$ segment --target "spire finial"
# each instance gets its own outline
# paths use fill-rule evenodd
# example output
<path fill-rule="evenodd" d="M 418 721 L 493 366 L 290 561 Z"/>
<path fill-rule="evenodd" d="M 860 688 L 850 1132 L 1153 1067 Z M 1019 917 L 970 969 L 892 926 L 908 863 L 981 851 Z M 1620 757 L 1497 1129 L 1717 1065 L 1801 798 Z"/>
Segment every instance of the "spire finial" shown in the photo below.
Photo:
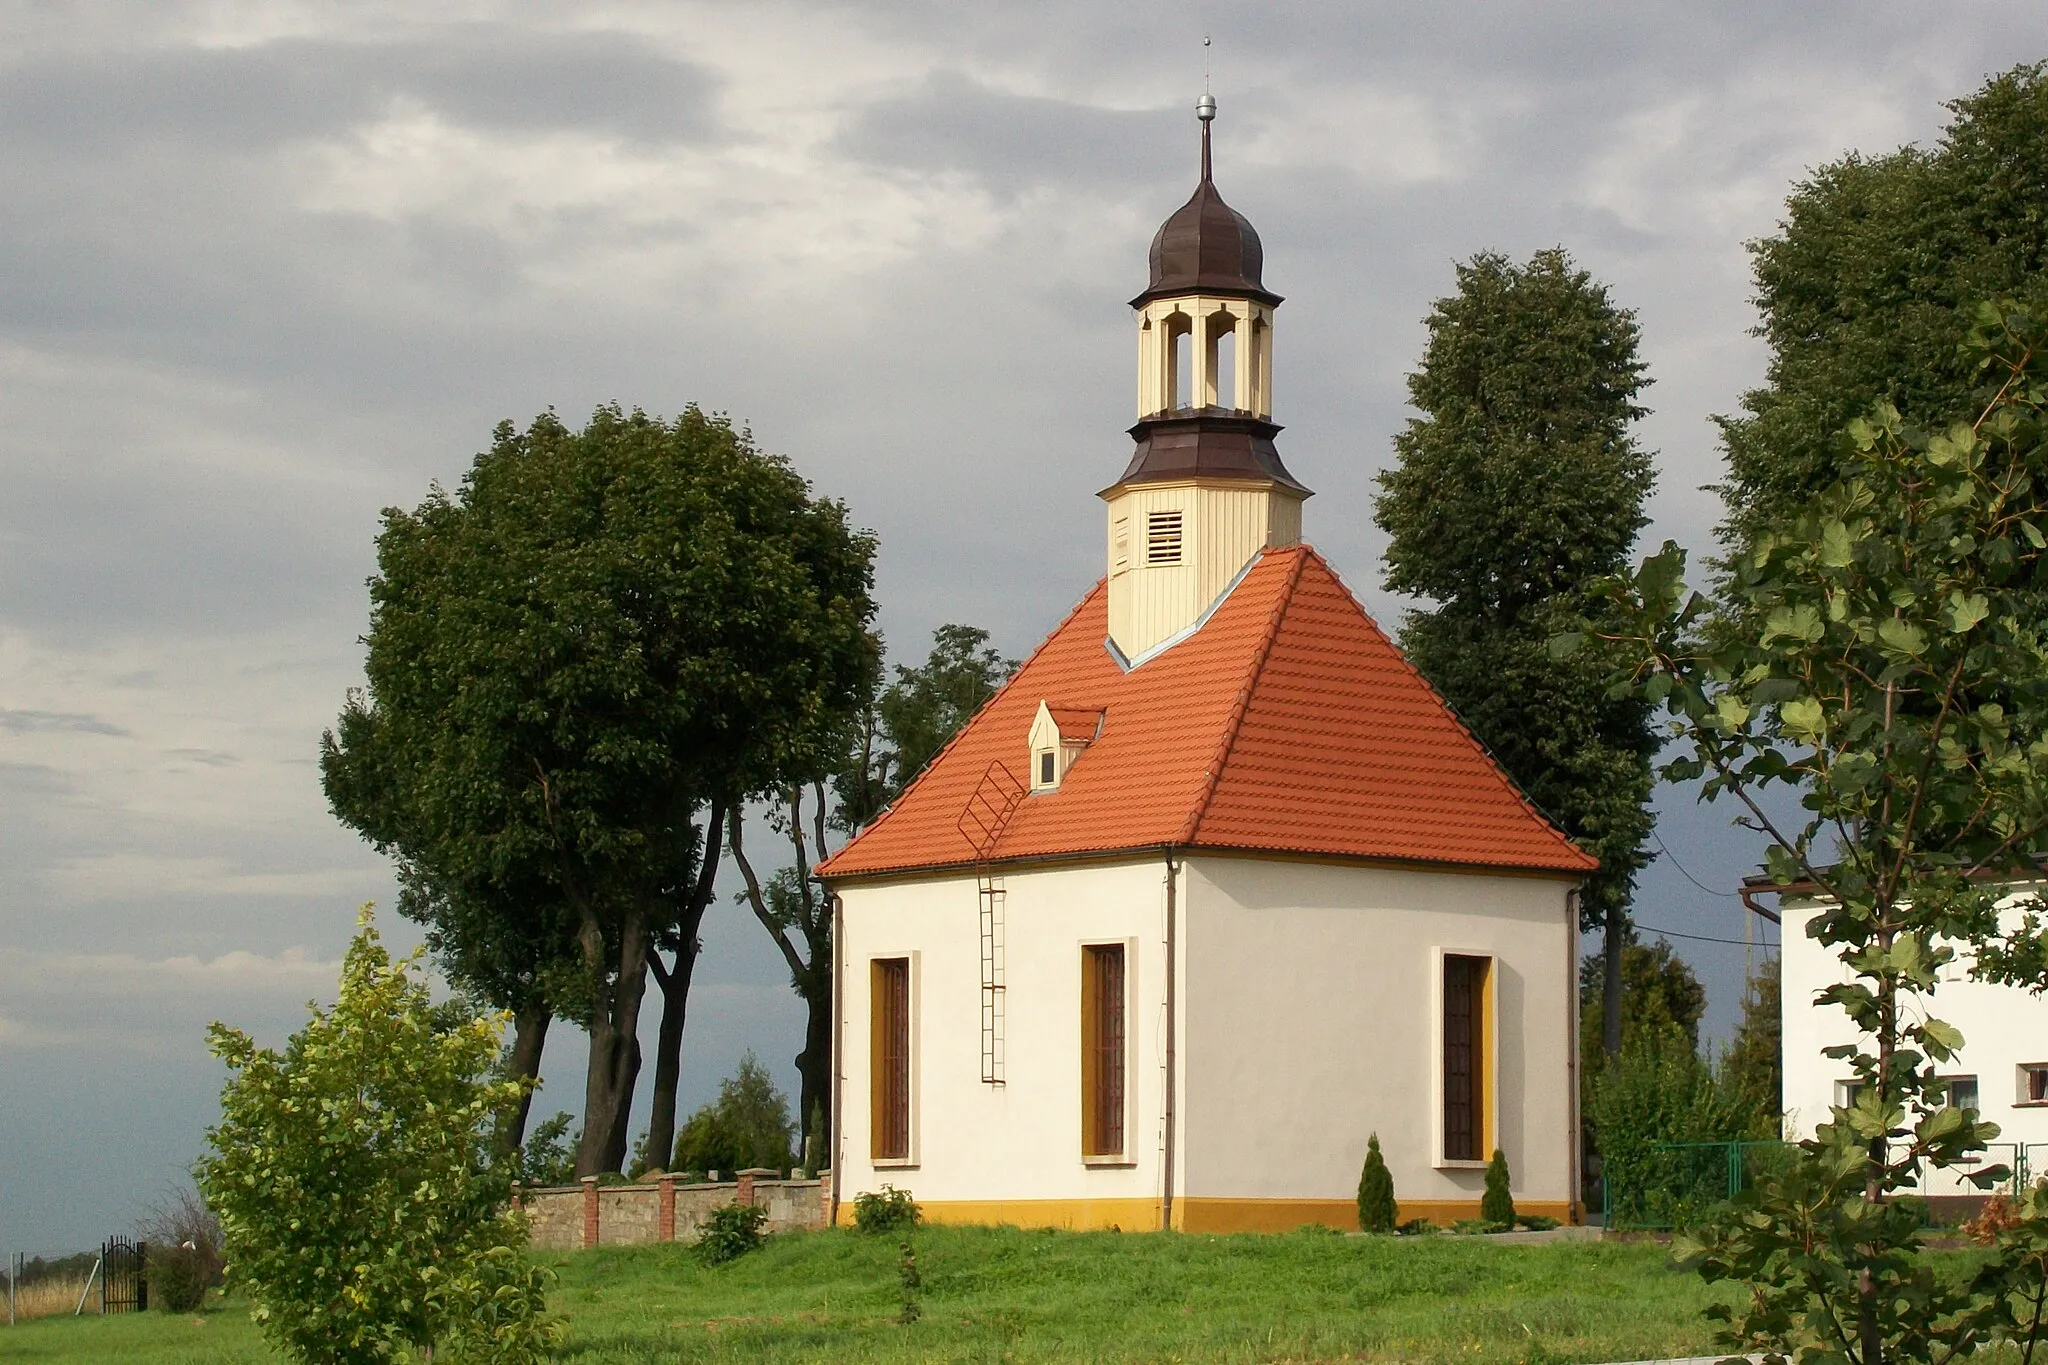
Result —
<path fill-rule="evenodd" d="M 1196 115 L 1201 124 L 1201 183 L 1209 183 L 1212 177 L 1210 127 L 1216 113 L 1216 103 L 1210 91 L 1210 68 L 1209 57 L 1211 45 L 1211 36 L 1205 33 L 1203 40 L 1204 52 L 1204 91 L 1196 104 Z"/>

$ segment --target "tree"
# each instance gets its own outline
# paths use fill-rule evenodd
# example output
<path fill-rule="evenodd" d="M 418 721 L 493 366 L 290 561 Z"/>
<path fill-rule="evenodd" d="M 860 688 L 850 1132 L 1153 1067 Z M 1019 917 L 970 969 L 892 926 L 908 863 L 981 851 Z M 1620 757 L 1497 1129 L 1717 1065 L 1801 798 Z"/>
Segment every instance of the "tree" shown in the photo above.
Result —
<path fill-rule="evenodd" d="M 1962 348 L 1976 302 L 1999 295 L 2040 294 L 2048 264 L 2048 76 L 2038 64 L 2014 68 L 1987 81 L 1973 96 L 1949 103 L 1953 118 L 1933 150 L 1908 147 L 1872 159 L 1853 154 L 1819 169 L 1791 193 L 1777 234 L 1751 244 L 1762 335 L 1771 350 L 1766 385 L 1743 395 L 1743 415 L 1721 422 L 1729 460 L 1727 541 L 1733 550 L 1831 484 L 1841 468 L 1837 433 L 1880 398 L 1929 431 L 1974 418 L 1977 372 Z"/>
<path fill-rule="evenodd" d="M 1670 1031 L 1683 1039 L 1687 1049 L 1699 1050 L 1699 1025 L 1706 1008 L 1706 991 L 1689 965 L 1662 939 L 1652 946 L 1630 941 L 1622 953 L 1622 982 L 1621 1038 L 1624 1049 L 1632 1036 Z M 1604 956 L 1588 956 L 1580 967 L 1581 1023 L 1581 1052 L 1589 1077 L 1596 1071 L 1604 1033 Z"/>
<path fill-rule="evenodd" d="M 745 883 L 741 895 L 785 958 L 793 988 L 808 1008 L 805 1044 L 795 1060 L 800 1076 L 801 1151 L 830 1151 L 830 1134 L 821 1130 L 829 1112 L 832 1023 L 832 897 L 811 871 L 831 853 L 830 830 L 851 833 L 870 821 L 902 791 L 1015 670 L 1016 663 L 987 646 L 988 631 L 950 623 L 935 631 L 932 651 L 920 667 L 897 666 L 895 681 L 864 705 L 851 723 L 841 721 L 813 736 L 808 775 L 769 793 L 768 823 L 789 842 L 792 863 L 762 878 L 744 848 L 744 810 L 736 804 L 729 813 L 726 842 Z"/>
<path fill-rule="evenodd" d="M 1485 1172 L 1480 1214 L 1482 1220 L 1498 1229 L 1510 1230 L 1515 1226 L 1516 1212 L 1510 1190 L 1510 1174 L 1503 1151 L 1497 1147 L 1492 1154 Z"/>
<path fill-rule="evenodd" d="M 932 647 L 922 666 L 896 666 L 896 679 L 877 695 L 831 768 L 837 808 L 833 821 L 846 832 L 860 829 L 896 798 L 1017 669 L 1018 663 L 989 646 L 990 632 L 974 626 L 946 623 L 935 630 Z"/>
<path fill-rule="evenodd" d="M 873 668 L 872 537 L 850 528 L 843 505 L 816 497 L 783 458 L 761 453 L 747 434 L 692 407 L 670 423 L 611 406 L 575 432 L 547 413 L 522 432 L 502 422 L 454 496 L 437 489 L 415 512 L 387 509 L 372 592 L 366 692 L 327 749 L 345 767 L 359 734 L 374 735 L 388 780 L 390 819 L 450 906 L 498 920 L 520 912 L 508 941 L 533 936 L 573 970 L 543 975 L 552 1006 L 571 996 L 590 1041 L 578 1174 L 618 1169 L 627 1153 L 627 1117 L 641 1061 L 636 1034 L 648 977 L 664 945 L 678 956 L 659 968 L 667 1026 L 658 1073 L 677 1050 L 722 810 L 797 762 L 805 736 L 854 709 Z"/>
<path fill-rule="evenodd" d="M 791 1122 L 788 1101 L 750 1051 L 744 1055 L 734 1076 L 721 1082 L 718 1098 L 694 1113 L 678 1135 L 669 1170 L 730 1172 L 750 1168 L 787 1169 L 790 1165 Z"/>
<path fill-rule="evenodd" d="M 1374 1132 L 1369 1137 L 1368 1148 L 1361 1174 L 1357 1195 L 1358 1218 L 1361 1231 L 1375 1233 L 1392 1232 L 1398 1223 L 1398 1210 L 1391 1174 L 1385 1163 L 1377 1136 Z"/>
<path fill-rule="evenodd" d="M 513 1254 L 524 1242 L 524 1226 L 510 1209 L 511 1167 L 488 1140 L 501 1112 L 516 1101 L 525 1083 L 496 1077 L 499 1020 L 431 1005 L 425 983 L 412 972 L 419 955 L 394 963 L 381 945 L 367 906 L 344 961 L 338 999 L 277 1051 L 258 1048 L 248 1035 L 215 1022 L 209 1046 L 231 1071 L 197 1176 L 208 1204 L 219 1216 L 230 1273 L 251 1297 L 266 1337 L 282 1352 L 305 1361 L 383 1362 L 443 1340 L 473 1338 L 477 1319 L 450 1305 L 474 1305 L 487 1288 L 503 1332 L 491 1360 L 534 1360 L 556 1334 L 545 1314 L 546 1273 Z"/>
<path fill-rule="evenodd" d="M 1374 520 L 1389 535 L 1387 587 L 1437 604 L 1406 616 L 1399 638 L 1410 659 L 1535 804 L 1601 862 L 1580 899 L 1582 926 L 1604 931 L 1606 1052 L 1619 1052 L 1621 951 L 1627 940 L 1629 900 L 1649 830 L 1650 762 L 1657 745 L 1642 701 L 1608 694 L 1609 663 L 1594 651 L 1559 660 L 1546 642 L 1586 608 L 1586 585 L 1621 568 L 1645 519 L 1643 503 L 1654 481 L 1649 459 L 1630 434 L 1647 379 L 1635 320 L 1560 249 L 1549 249 L 1519 267 L 1497 254 L 1481 254 L 1457 270 L 1458 291 L 1434 305 L 1421 366 L 1409 378 L 1410 401 L 1421 412 L 1395 440 L 1398 464 L 1381 475 Z"/>
<path fill-rule="evenodd" d="M 1743 1000 L 1741 1017 L 1734 1038 L 1721 1063 L 1723 1082 L 1734 1104 L 1752 1117 L 1752 1127 L 1757 1137 L 1777 1137 L 1783 1119 L 1781 978 L 1778 958 L 1772 957 L 1751 977 Z"/>
<path fill-rule="evenodd" d="M 2048 467 L 2048 325 L 2012 302 L 1979 308 L 1967 344 L 1983 383 L 1979 416 L 1934 434 L 1909 426 L 1886 401 L 1848 427 L 1834 483 L 1795 513 L 1764 524 L 1728 565 L 1721 609 L 1683 585 L 1685 555 L 1674 544 L 1601 588 L 1617 603 L 1615 643 L 1634 658 L 1626 684 L 1667 707 L 1684 751 L 1664 772 L 1739 803 L 1745 822 L 1767 834 L 1771 878 L 1812 908 L 1806 932 L 1838 954 L 1846 979 L 1820 993 L 1818 1003 L 1843 1009 L 1861 1038 L 1828 1052 L 1858 1079 L 1854 1104 L 1836 1107 L 1781 1173 L 1764 1180 L 1686 1249 L 1707 1278 L 1746 1281 L 1744 1299 L 1718 1311 L 1730 1349 L 1877 1365 L 1892 1359 L 1943 1363 L 2010 1340 L 2029 1359 L 2048 1305 L 2048 1187 L 2037 1187 L 1970 1278 L 1936 1272 L 1919 1237 L 1921 1169 L 1971 1167 L 1998 1127 L 1951 1103 L 1939 1070 L 1962 1046 L 1961 1032 L 1932 1012 L 1942 968 L 1966 951 L 1980 977 L 2048 988 L 2048 945 L 2036 899 L 2019 929 L 2001 927 L 2000 902 L 2015 883 L 2038 881 L 2048 830 L 2048 662 L 2037 602 L 2048 575 L 2048 502 L 2035 472 Z M 1802 815 L 1782 821 L 1758 796 L 1774 783 L 1799 791 Z"/>

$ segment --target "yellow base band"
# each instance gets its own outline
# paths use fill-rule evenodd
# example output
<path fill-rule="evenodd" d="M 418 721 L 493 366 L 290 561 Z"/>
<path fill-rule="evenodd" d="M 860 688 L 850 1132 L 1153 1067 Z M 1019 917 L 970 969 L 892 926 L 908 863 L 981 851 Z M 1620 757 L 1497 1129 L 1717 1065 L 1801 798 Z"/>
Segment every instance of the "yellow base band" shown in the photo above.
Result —
<path fill-rule="evenodd" d="M 925 1220 L 937 1224 L 1004 1225 L 1089 1230 L 1151 1231 L 1160 1228 L 1160 1200 L 1116 1199 L 951 1201 L 919 1202 Z M 1312 1224 L 1350 1232 L 1358 1229 L 1355 1200 L 1307 1200 L 1186 1197 L 1175 1201 L 1173 1223 L 1176 1230 L 1208 1234 L 1288 1232 Z M 1442 1201 L 1401 1201 L 1397 1207 L 1399 1220 L 1425 1219 L 1438 1227 L 1479 1218 L 1479 1200 Z M 1518 1214 L 1553 1218 L 1568 1225 L 1581 1222 L 1577 1206 L 1561 1201 L 1518 1201 Z M 839 1223 L 852 1224 L 851 1201 L 839 1205 Z"/>

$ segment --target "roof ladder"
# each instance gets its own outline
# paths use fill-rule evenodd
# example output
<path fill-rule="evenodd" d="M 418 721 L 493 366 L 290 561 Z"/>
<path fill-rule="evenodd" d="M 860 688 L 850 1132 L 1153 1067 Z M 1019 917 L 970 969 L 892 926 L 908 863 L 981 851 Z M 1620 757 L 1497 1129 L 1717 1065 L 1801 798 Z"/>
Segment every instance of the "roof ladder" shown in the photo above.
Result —
<path fill-rule="evenodd" d="M 1000 761 L 991 762 L 963 810 L 956 825 L 973 850 L 976 863 L 981 974 L 980 985 L 980 1024 L 982 1081 L 991 1085 L 1005 1084 L 1005 924 L 1006 895 L 1001 877 L 992 872 L 991 861 L 1006 824 L 1025 795 L 1025 789 Z"/>

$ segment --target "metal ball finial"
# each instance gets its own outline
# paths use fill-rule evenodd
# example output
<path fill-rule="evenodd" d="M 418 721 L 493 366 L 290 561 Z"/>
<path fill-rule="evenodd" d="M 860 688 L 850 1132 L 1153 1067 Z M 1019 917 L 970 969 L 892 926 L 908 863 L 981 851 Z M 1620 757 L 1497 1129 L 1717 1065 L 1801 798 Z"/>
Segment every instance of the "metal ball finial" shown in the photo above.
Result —
<path fill-rule="evenodd" d="M 1214 119 L 1216 112 L 1216 103 L 1212 95 L 1205 92 L 1197 101 L 1196 110 L 1197 118 L 1202 122 L 1206 123 Z"/>

